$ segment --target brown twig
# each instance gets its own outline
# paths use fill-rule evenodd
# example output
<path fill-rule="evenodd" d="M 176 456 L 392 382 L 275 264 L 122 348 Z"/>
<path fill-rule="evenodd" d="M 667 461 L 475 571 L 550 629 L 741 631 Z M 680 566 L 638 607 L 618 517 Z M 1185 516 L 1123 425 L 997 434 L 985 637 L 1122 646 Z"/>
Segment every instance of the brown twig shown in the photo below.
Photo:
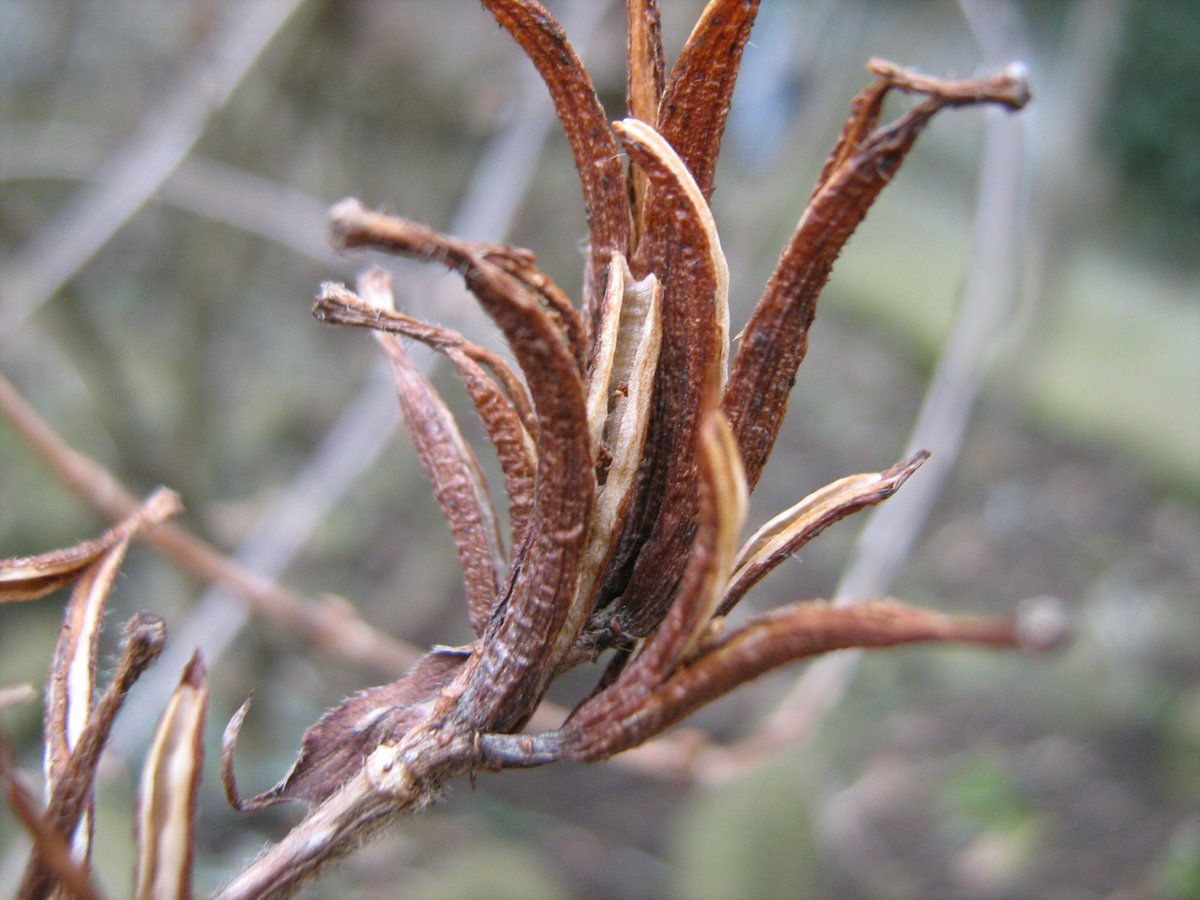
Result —
<path fill-rule="evenodd" d="M 20 705 L 37 697 L 37 692 L 30 683 L 20 683 L 0 688 L 0 711 L 10 707 Z"/>
<path fill-rule="evenodd" d="M 873 58 L 868 62 L 868 70 L 884 79 L 897 89 L 922 95 L 935 94 L 948 105 L 959 104 L 975 104 L 986 98 L 992 102 L 998 102 L 1012 110 L 1020 109 L 1029 102 L 1030 96 L 1024 68 L 1020 66 L 1012 66 L 987 85 L 982 85 L 979 79 L 972 79 L 957 81 L 927 77 L 883 59 Z"/>
<path fill-rule="evenodd" d="M 290 252 L 336 270 L 351 272 L 357 267 L 335 254 L 323 237 L 327 205 L 313 195 L 271 179 L 222 162 L 194 154 L 186 158 L 147 201 L 197 215 L 269 241 Z M 39 180 L 93 182 L 112 174 L 101 169 L 101 136 L 87 126 L 71 125 L 68 140 L 51 139 L 63 130 L 59 125 L 33 134 L 6 123 L 4 156 L 0 160 L 0 183 Z"/>

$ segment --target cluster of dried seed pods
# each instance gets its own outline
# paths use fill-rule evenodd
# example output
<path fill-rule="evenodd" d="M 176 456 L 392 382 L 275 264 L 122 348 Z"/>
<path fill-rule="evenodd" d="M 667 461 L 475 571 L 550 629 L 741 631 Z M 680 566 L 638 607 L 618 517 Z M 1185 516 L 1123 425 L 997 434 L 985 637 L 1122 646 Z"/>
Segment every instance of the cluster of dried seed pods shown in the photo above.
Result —
<path fill-rule="evenodd" d="M 801 600 L 727 627 L 725 616 L 755 583 L 834 521 L 891 496 L 925 461 L 924 451 L 879 472 L 843 477 L 779 514 L 739 544 L 747 503 L 775 443 L 820 294 L 839 252 L 930 120 L 943 108 L 984 104 L 1020 109 L 1029 93 L 1018 71 L 959 82 L 924 77 L 886 62 L 869 63 L 875 80 L 861 93 L 730 359 L 729 274 L 709 204 L 718 152 L 741 56 L 757 12 L 758 0 L 710 0 L 675 65 L 667 72 L 656 0 L 628 0 L 628 118 L 610 125 L 589 77 L 553 16 L 534 0 L 483 0 L 541 73 L 574 155 L 587 212 L 589 243 L 581 304 L 577 308 L 523 248 L 459 239 L 345 200 L 333 209 L 333 239 L 340 248 L 378 250 L 436 262 L 456 271 L 506 339 L 512 360 L 395 310 L 387 275 L 372 269 L 356 287 L 324 284 L 314 311 L 321 320 L 374 330 L 391 366 L 405 422 L 455 540 L 474 642 L 431 650 L 404 678 L 351 696 L 307 731 L 295 766 L 273 789 L 242 799 L 233 775 L 233 749 L 248 705 L 227 726 L 220 765 L 226 794 L 240 810 L 300 799 L 316 806 L 308 818 L 225 887 L 222 897 L 285 895 L 402 813 L 427 804 L 452 777 L 480 769 L 531 766 L 562 759 L 599 760 L 640 744 L 712 699 L 780 664 L 842 648 L 943 641 L 1017 647 L 1023 640 L 1015 621 L 954 618 L 884 598 L 848 607 Z M 87 874 L 95 767 L 122 697 L 163 646 L 162 621 L 142 613 L 128 624 L 125 652 L 108 691 L 94 704 L 96 637 L 108 592 L 132 534 L 172 513 L 176 501 L 164 492 L 100 540 L 46 556 L 0 562 L 0 601 L 34 598 L 77 579 L 47 687 L 47 807 L 40 811 L 0 740 L 0 782 L 37 843 L 21 890 L 36 897 L 62 886 L 82 897 L 96 894 Z M 192 833 L 207 693 L 203 664 L 195 657 L 163 718 L 143 779 L 139 817 L 138 896 L 184 896 L 190 892 Z M 463 382 L 498 457 L 508 498 L 509 532 L 503 535 L 479 461 L 432 385 L 408 359 L 404 339 L 420 341 L 446 356 Z M 553 730 L 522 734 L 556 676 L 608 655 L 596 687 Z M 921 98 L 894 121 L 881 125 L 883 102 L 895 90 Z"/>
<path fill-rule="evenodd" d="M 278 785 L 252 800 L 237 796 L 230 755 L 242 715 L 228 729 L 224 776 L 233 802 L 245 809 L 289 799 L 323 802 L 355 775 L 378 746 L 421 746 L 418 734 L 438 734 L 441 746 L 462 746 L 467 768 L 535 765 L 561 758 L 598 760 L 643 742 L 699 705 L 786 661 L 845 647 L 946 640 L 1010 646 L 1019 642 L 1013 622 L 956 619 L 884 599 L 845 609 L 805 600 L 726 629 L 724 616 L 759 579 L 831 523 L 893 494 L 927 456 L 922 452 L 883 471 L 843 478 L 781 513 L 739 547 L 748 492 L 756 485 L 778 434 L 819 296 L 839 252 L 931 118 L 943 108 L 988 103 L 1018 109 L 1029 99 L 1025 83 L 1015 72 L 957 83 L 925 77 L 873 60 L 874 81 L 853 103 L 852 112 L 730 361 L 728 271 L 709 204 L 718 152 L 740 59 L 759 5 L 753 0 L 711 0 L 674 67 L 666 71 L 656 2 L 628 2 L 628 118 L 610 125 L 587 73 L 554 18 L 536 2 L 485 0 L 485 5 L 528 55 L 546 83 L 575 158 L 588 216 L 589 245 L 581 307 L 577 309 L 523 248 L 460 239 L 344 200 L 332 212 L 334 242 L 343 250 L 370 249 L 437 262 L 457 272 L 506 340 L 516 367 L 458 334 L 396 312 L 386 275 L 375 269 L 356 289 L 326 283 L 314 309 L 319 320 L 374 329 L 391 363 L 405 421 L 456 543 L 475 642 L 466 647 L 435 650 L 405 679 L 360 693 L 326 715 L 305 737 L 298 763 Z M 408 360 L 402 337 L 444 352 L 463 381 L 499 457 L 509 502 L 510 534 L 502 536 L 480 465 L 436 391 Z M 519 736 L 553 678 L 610 650 L 612 655 L 595 690 L 552 732 Z M 890 124 L 880 125 L 883 102 L 893 90 L 918 95 L 920 101 Z"/>

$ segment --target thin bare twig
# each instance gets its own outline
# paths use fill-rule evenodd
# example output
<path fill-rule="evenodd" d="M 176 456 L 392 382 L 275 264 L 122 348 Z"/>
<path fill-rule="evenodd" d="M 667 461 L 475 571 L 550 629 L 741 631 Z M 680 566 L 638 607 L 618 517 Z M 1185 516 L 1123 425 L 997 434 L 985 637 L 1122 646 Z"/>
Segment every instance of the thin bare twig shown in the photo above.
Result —
<path fill-rule="evenodd" d="M 329 268 L 349 273 L 358 268 L 333 251 L 324 236 L 327 205 L 309 194 L 269 178 L 215 160 L 192 155 L 182 161 L 147 202 L 159 203 L 215 221 L 264 239 Z M 18 126 L 6 125 L 4 152 L 0 160 L 0 181 L 59 180 L 96 182 L 113 174 L 100 166 L 99 136 L 86 126 L 54 126 L 32 135 Z"/>
<path fill-rule="evenodd" d="M 0 688 L 0 710 L 19 705 L 35 698 L 38 694 L 30 683 L 20 683 Z"/>

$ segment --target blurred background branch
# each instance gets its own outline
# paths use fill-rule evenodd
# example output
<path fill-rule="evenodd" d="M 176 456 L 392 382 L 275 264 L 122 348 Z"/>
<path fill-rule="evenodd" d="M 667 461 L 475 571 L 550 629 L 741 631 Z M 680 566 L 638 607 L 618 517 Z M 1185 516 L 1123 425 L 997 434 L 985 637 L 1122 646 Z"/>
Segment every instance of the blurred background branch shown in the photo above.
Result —
<path fill-rule="evenodd" d="M 213 115 L 223 107 L 267 45 L 301 5 L 303 0 L 261 0 L 252 4 L 230 4 L 222 21 L 214 27 L 210 41 L 202 39 L 177 81 L 148 112 L 129 139 L 106 160 L 93 184 L 85 185 L 7 266 L 3 275 L 4 299 L 0 322 L 5 333 L 15 329 L 78 272 L 180 164 L 204 132 Z"/>

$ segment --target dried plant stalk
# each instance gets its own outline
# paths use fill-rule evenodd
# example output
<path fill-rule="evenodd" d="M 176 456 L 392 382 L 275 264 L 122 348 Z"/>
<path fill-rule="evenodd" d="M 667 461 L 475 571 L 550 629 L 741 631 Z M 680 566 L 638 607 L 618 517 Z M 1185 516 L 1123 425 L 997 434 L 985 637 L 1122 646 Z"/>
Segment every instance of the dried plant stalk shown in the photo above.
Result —
<path fill-rule="evenodd" d="M 1045 649 L 1057 635 L 1030 636 L 1017 619 L 961 619 L 885 598 L 850 607 L 800 600 L 730 626 L 725 617 L 754 584 L 829 525 L 896 492 L 929 455 L 924 450 L 884 470 L 842 478 L 773 518 L 738 547 L 748 502 L 778 435 L 819 297 L 840 251 L 933 117 L 943 109 L 986 103 L 1018 110 L 1030 97 L 1018 71 L 958 82 L 931 78 L 883 61 L 870 61 L 875 80 L 858 97 L 730 362 L 729 273 L 709 201 L 730 101 L 758 0 L 710 0 L 674 66 L 667 69 L 656 0 L 627 0 L 628 117 L 613 124 L 561 27 L 537 0 L 484 0 L 484 5 L 529 57 L 545 82 L 578 168 L 590 237 L 579 309 L 521 247 L 460 239 L 346 199 L 331 211 L 337 248 L 379 250 L 439 263 L 457 272 L 506 340 L 513 363 L 458 334 L 395 311 L 387 275 L 370 270 L 352 290 L 325 284 L 313 312 L 321 320 L 371 329 L 389 359 L 406 426 L 456 542 L 474 641 L 464 647 L 434 647 L 393 682 L 362 690 L 328 712 L 305 733 L 295 764 L 272 789 L 243 799 L 232 765 L 249 700 L 226 727 L 219 765 L 229 803 L 244 812 L 295 799 L 313 806 L 309 816 L 226 885 L 219 897 L 286 896 L 398 818 L 438 799 L 453 778 L 480 770 L 608 758 L 650 740 L 700 706 L 779 665 L 840 649 L 938 642 Z M 129 685 L 162 650 L 164 625 L 144 613 L 131 621 L 122 662 L 101 701 L 94 705 L 98 623 L 132 534 L 174 511 L 165 493 L 102 538 L 65 551 L 0 563 L 0 599 L 31 599 L 76 580 L 47 684 L 46 769 L 50 801 L 44 814 L 24 795 L 6 757 L 0 775 L 36 846 L 22 888 L 31 897 L 62 889 L 95 895 L 86 875 L 95 766 Z M 143 775 L 138 814 L 137 897 L 189 897 L 208 685 L 198 654 L 187 667 L 162 719 Z M 433 386 L 410 363 L 403 339 L 422 341 L 451 360 L 497 453 L 513 522 L 506 549 L 480 463 Z M 522 735 L 555 677 L 607 654 L 609 661 L 595 686 L 554 729 Z M 884 99 L 895 90 L 920 98 L 893 122 L 880 126 Z M 306 607 L 290 610 L 309 628 L 321 623 Z M 0 404 L 20 411 L 0 378 Z"/>
<path fill-rule="evenodd" d="M 665 67 L 656 2 L 628 0 L 629 117 L 609 128 L 590 81 L 556 22 L 533 0 L 484 3 L 530 57 L 549 89 L 579 170 L 591 236 L 580 319 L 524 250 L 463 240 L 345 201 L 332 210 L 335 243 L 343 249 L 370 248 L 435 261 L 457 272 L 503 333 L 526 385 L 515 389 L 463 339 L 389 310 L 375 310 L 341 286 L 325 286 L 316 306 L 317 317 L 421 340 L 452 356 L 500 454 L 511 509 L 521 512 L 508 564 L 483 623 L 481 602 L 471 601 L 478 638 L 468 647 L 436 649 L 404 678 L 352 696 L 309 730 L 294 768 L 273 790 L 247 801 L 238 796 L 232 770 L 233 745 L 245 708 L 228 728 L 222 761 L 227 791 L 241 809 L 294 798 L 317 803 L 309 818 L 227 885 L 224 898 L 285 894 L 393 819 L 437 799 L 449 779 L 475 769 L 540 765 L 560 759 L 600 760 L 644 742 L 701 705 L 778 665 L 841 648 L 952 641 L 987 646 L 1018 646 L 1015 620 L 963 620 L 885 599 L 846 609 L 812 601 L 793 603 L 728 629 L 723 616 L 765 574 L 836 520 L 891 496 L 927 458 L 924 451 L 880 472 L 851 476 L 815 492 L 737 545 L 749 490 L 756 484 L 777 436 L 820 291 L 840 250 L 933 116 L 943 108 L 984 103 L 1020 108 L 1029 94 L 1014 75 L 946 82 L 874 61 L 875 82 L 859 96 L 794 233 L 748 324 L 729 374 L 728 271 L 708 202 L 730 97 L 758 4 L 752 0 L 711 0 L 673 69 Z M 607 651 L 615 652 L 598 685 L 555 730 L 529 735 L 517 733 L 541 702 L 550 679 Z M 400 369 L 402 402 L 419 447 L 432 433 L 450 435 L 446 413 Z M 444 437 L 447 459 L 419 450 L 437 492 L 456 491 L 468 453 Z M 453 528 L 470 529 L 486 501 L 474 488 L 469 503 L 442 503 Z M 884 99 L 894 89 L 925 98 L 890 125 L 878 126 Z M 630 156 L 631 172 L 620 171 L 617 138 Z M 483 592 L 481 579 L 466 586 L 468 596 Z"/>
<path fill-rule="evenodd" d="M 36 691 L 31 684 L 23 683 L 0 688 L 0 711 L 29 701 L 36 697 Z"/>

